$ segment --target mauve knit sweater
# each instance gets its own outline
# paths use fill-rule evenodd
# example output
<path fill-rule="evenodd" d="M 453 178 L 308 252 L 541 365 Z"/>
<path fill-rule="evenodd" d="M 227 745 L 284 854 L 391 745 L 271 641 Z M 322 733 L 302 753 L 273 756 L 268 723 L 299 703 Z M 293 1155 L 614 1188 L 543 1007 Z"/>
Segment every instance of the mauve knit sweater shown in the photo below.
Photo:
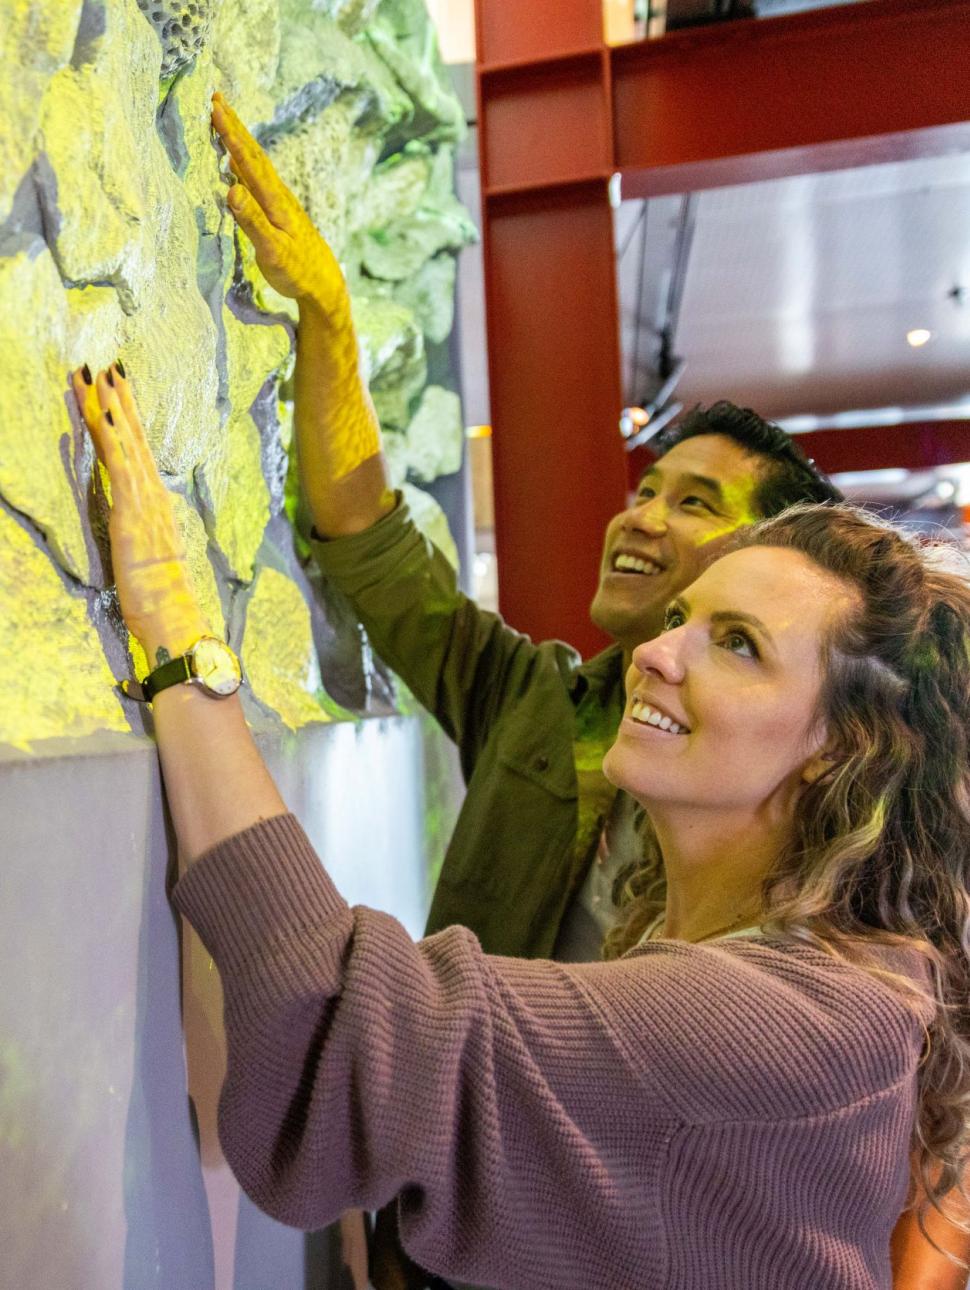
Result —
<path fill-rule="evenodd" d="M 486 956 L 469 930 L 453 927 L 416 944 L 391 916 L 345 904 L 292 814 L 259 823 L 205 853 L 175 887 L 174 902 L 196 928 L 219 968 L 224 986 L 228 1068 L 219 1111 L 222 1147 L 238 1180 L 257 1205 L 287 1224 L 318 1229 L 349 1207 L 375 1209 L 398 1197 L 403 1244 L 416 1262 L 446 1278 L 515 1290 L 855 1290 L 891 1286 L 888 1239 L 905 1199 L 921 1032 L 913 1013 L 888 986 L 867 973 L 798 944 L 756 938 L 697 944 L 656 941 L 612 963 L 572 965 Z"/>

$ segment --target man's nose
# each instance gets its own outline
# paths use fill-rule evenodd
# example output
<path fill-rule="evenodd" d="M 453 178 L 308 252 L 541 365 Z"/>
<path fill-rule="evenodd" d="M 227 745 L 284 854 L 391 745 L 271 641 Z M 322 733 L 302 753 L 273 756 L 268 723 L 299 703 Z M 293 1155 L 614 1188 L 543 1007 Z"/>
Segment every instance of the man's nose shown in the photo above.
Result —
<path fill-rule="evenodd" d="M 659 497 L 638 499 L 627 511 L 627 522 L 629 527 L 637 529 L 652 536 L 661 536 L 666 532 L 668 525 L 668 511 L 666 503 Z"/>

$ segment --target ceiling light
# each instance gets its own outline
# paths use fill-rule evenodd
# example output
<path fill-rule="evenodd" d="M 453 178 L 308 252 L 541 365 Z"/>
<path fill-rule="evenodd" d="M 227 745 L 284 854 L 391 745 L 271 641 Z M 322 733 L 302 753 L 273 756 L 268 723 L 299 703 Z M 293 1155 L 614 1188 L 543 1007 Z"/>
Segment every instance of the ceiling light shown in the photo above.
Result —
<path fill-rule="evenodd" d="M 917 348 L 923 346 L 931 339 L 932 332 L 924 328 L 917 328 L 907 332 L 906 337 L 907 341 L 911 347 Z"/>
<path fill-rule="evenodd" d="M 636 434 L 646 426 L 650 420 L 651 413 L 641 406 L 632 406 L 623 409 L 620 416 L 619 425 L 621 434 L 625 440 Z"/>
<path fill-rule="evenodd" d="M 652 416 L 648 410 L 639 407 L 624 409 L 620 419 L 620 428 L 625 440 L 625 451 L 631 451 L 651 439 L 683 410 L 683 403 L 674 401 Z"/>

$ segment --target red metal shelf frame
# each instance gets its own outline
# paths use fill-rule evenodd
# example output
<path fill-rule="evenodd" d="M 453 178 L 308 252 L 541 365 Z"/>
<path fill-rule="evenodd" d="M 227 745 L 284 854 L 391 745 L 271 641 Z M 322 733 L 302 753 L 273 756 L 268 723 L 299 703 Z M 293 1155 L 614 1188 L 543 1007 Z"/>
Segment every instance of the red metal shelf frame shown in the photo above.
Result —
<path fill-rule="evenodd" d="M 486 304 L 500 603 L 507 620 L 536 639 L 564 637 L 588 655 L 605 642 L 588 620 L 605 524 L 624 503 L 628 466 L 617 429 L 621 383 L 610 178 L 619 173 L 624 197 L 694 190 L 764 178 L 970 150 L 970 14 L 965 0 L 875 0 L 771 19 L 722 23 L 610 49 L 602 39 L 602 0 L 476 0 L 477 84 L 482 175 Z M 879 432 L 895 452 L 938 432 L 942 451 L 952 451 L 952 435 L 926 426 L 919 436 L 904 426 L 895 434 Z M 873 457 L 871 442 L 853 431 L 838 431 L 840 469 L 854 468 L 849 443 L 858 440 L 860 463 Z M 917 458 L 928 461 L 935 451 L 924 446 Z M 821 465 L 831 447 L 819 439 Z"/>

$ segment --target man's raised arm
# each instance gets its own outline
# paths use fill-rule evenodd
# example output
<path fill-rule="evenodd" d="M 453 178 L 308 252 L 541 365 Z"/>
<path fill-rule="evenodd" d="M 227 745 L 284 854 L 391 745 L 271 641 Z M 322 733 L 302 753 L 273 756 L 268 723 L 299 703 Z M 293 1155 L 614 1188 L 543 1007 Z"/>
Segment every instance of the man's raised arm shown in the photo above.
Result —
<path fill-rule="evenodd" d="M 332 538 L 365 530 L 393 508 L 395 501 L 382 452 L 378 419 L 360 370 L 357 338 L 349 314 L 349 299 L 346 317 L 337 322 L 312 296 L 301 299 L 295 377 L 295 425 L 302 483 L 317 532 L 323 537 Z"/>
<path fill-rule="evenodd" d="M 351 318 L 349 295 L 336 258 L 293 194 L 281 181 L 268 157 L 220 94 L 213 95 L 212 124 L 229 153 L 231 168 L 238 181 L 229 191 L 226 202 L 240 227 L 252 241 L 258 266 L 269 284 L 282 295 L 297 300 L 299 307 L 296 376 L 296 435 L 302 482 L 317 533 L 328 538 L 364 531 L 393 508 L 394 502 L 381 449 L 379 424 L 360 369 L 358 345 Z"/>

